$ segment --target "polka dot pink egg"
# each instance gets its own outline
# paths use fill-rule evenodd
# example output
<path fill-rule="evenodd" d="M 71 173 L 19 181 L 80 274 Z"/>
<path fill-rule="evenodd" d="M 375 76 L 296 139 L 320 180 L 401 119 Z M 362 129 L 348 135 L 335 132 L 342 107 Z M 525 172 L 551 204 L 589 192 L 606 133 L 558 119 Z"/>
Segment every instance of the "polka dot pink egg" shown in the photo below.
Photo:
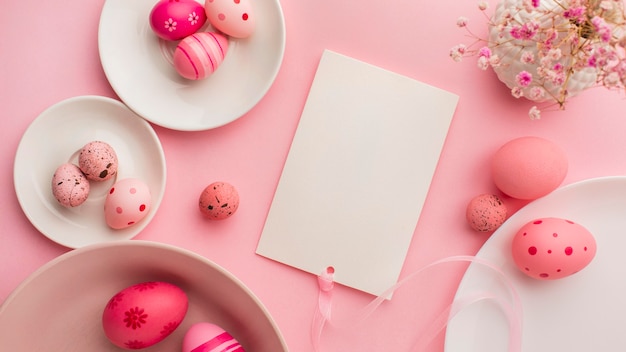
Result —
<path fill-rule="evenodd" d="M 106 198 L 104 207 L 106 223 L 113 229 L 122 229 L 135 224 L 140 221 L 149 213 L 151 206 L 151 195 L 148 187 L 143 181 L 133 178 L 128 178 L 119 181 L 112 186 Z"/>
<path fill-rule="evenodd" d="M 583 226 L 569 220 L 557 218 L 541 218 L 529 222 L 520 228 L 514 237 L 512 244 L 512 254 L 515 263 L 522 272 L 533 278 L 543 280 L 553 280 L 563 278 L 581 271 L 592 261 L 596 253 L 596 242 L 594 236 Z"/>

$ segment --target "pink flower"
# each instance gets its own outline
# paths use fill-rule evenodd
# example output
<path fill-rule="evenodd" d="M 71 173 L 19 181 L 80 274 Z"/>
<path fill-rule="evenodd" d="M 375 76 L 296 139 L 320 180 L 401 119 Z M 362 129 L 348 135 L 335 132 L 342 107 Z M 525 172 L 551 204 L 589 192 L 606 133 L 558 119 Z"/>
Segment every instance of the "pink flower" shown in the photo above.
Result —
<path fill-rule="evenodd" d="M 478 52 L 479 57 L 483 57 L 490 58 L 492 54 L 492 52 L 490 48 L 486 46 L 479 49 L 479 54 Z"/>
<path fill-rule="evenodd" d="M 573 20 L 578 23 L 584 23 L 586 20 L 586 13 L 587 9 L 586 6 L 578 6 L 576 7 L 572 7 L 568 9 L 563 12 L 563 15 L 566 19 Z"/>
<path fill-rule="evenodd" d="M 529 86 L 532 81 L 532 74 L 526 71 L 522 71 L 516 75 L 516 80 L 519 86 L 524 87 L 525 87 Z"/>
<path fill-rule="evenodd" d="M 451 49 L 449 54 L 452 59 L 457 62 L 461 62 L 462 58 L 466 51 L 466 46 L 463 44 L 458 44 Z"/>
<path fill-rule="evenodd" d="M 529 51 L 524 51 L 521 56 L 521 62 L 525 63 L 526 64 L 531 64 L 535 62 L 535 57 L 533 52 Z"/>
<path fill-rule="evenodd" d="M 519 87 L 515 87 L 511 89 L 511 93 L 513 97 L 518 98 L 522 97 L 523 96 L 523 92 L 521 88 Z"/>
<path fill-rule="evenodd" d="M 532 39 L 536 35 L 539 25 L 536 21 L 525 22 L 522 26 L 517 25 L 513 26 L 510 31 L 511 36 L 516 39 L 525 40 Z"/>
<path fill-rule="evenodd" d="M 478 6 L 479 10 L 484 11 L 487 9 L 488 9 L 489 5 L 486 1 L 480 1 L 478 4 Z"/>
<path fill-rule="evenodd" d="M 536 107 L 538 106 L 533 106 L 529 111 L 529 116 L 531 120 L 539 120 L 541 116 L 541 111 Z"/>
<path fill-rule="evenodd" d="M 602 41 L 607 42 L 611 39 L 611 29 L 602 17 L 596 16 L 594 16 L 591 20 L 592 25 L 593 23 L 594 28 L 598 34 L 599 34 Z"/>
<path fill-rule="evenodd" d="M 459 17 L 456 22 L 457 26 L 463 28 L 461 27 L 466 27 L 469 21 L 468 18 L 464 17 Z"/>

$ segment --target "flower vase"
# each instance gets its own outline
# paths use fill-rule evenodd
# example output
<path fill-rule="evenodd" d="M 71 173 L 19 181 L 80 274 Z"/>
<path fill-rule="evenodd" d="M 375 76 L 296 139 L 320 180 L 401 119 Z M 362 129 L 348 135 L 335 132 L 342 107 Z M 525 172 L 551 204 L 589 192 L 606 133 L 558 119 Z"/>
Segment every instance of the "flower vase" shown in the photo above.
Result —
<path fill-rule="evenodd" d="M 565 10 L 553 0 L 541 0 L 539 7 L 528 12 L 524 7 L 524 0 L 501 0 L 497 5 L 489 25 L 489 46 L 493 56 L 497 55 L 498 63 L 491 66 L 498 77 L 511 91 L 515 97 L 524 97 L 535 102 L 555 101 L 561 105 L 566 99 L 574 96 L 595 84 L 597 77 L 596 70 L 590 67 L 580 67 L 570 72 L 559 72 L 559 68 L 570 67 L 568 61 L 571 56 L 567 45 L 562 46 L 558 51 L 552 50 L 544 44 L 550 40 L 556 42 L 565 40 L 562 28 L 574 25 L 562 18 L 561 23 L 555 23 L 554 16 L 545 16 L 546 13 L 561 13 Z"/>

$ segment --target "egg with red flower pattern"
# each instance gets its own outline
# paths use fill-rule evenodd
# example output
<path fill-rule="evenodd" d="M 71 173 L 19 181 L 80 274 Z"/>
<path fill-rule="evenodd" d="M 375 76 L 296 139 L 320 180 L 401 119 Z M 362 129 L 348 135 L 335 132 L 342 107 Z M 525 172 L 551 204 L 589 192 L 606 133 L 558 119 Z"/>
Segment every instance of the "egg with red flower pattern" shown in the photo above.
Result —
<path fill-rule="evenodd" d="M 106 197 L 104 206 L 105 218 L 107 225 L 114 229 L 124 229 L 137 223 L 147 216 L 151 208 L 151 194 L 148 185 L 141 180 L 134 178 L 126 178 L 115 183 L 110 189 Z"/>
<path fill-rule="evenodd" d="M 166 282 L 144 282 L 125 288 L 112 296 L 104 308 L 102 315 L 102 325 L 105 335 L 114 345 L 126 349 L 134 350 L 149 347 L 163 340 L 175 330 L 183 320 L 188 310 L 188 299 L 184 291 L 176 285 Z"/>
<path fill-rule="evenodd" d="M 550 217 L 537 219 L 527 223 L 518 230 L 512 241 L 512 253 L 515 264 L 525 274 L 535 279 L 546 280 L 560 279 L 579 272 L 589 264 L 595 256 L 597 247 L 594 236 L 585 227 L 572 221 L 559 218 Z"/>

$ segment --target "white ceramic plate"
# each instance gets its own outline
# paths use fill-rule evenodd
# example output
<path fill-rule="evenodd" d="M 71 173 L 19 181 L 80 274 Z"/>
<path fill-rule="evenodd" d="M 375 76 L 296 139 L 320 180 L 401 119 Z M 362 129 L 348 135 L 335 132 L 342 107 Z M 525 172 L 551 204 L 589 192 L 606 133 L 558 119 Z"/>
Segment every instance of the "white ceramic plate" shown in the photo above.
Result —
<path fill-rule="evenodd" d="M 14 161 L 14 184 L 18 200 L 26 216 L 39 231 L 52 240 L 67 247 L 76 248 L 95 243 L 130 239 L 140 232 L 154 216 L 161 202 L 165 190 L 166 174 L 165 158 L 159 139 L 149 123 L 135 114 L 119 101 L 107 97 L 83 96 L 68 99 L 51 106 L 38 116 L 26 130 L 19 144 Z M 78 207 L 66 208 L 60 205 L 51 192 L 51 179 L 57 167 L 66 162 L 77 163 L 79 150 L 87 143 L 94 140 L 101 140 L 111 145 L 118 156 L 118 176 L 106 181 L 90 183 L 91 189 L 88 199 Z M 145 181 L 152 194 L 152 206 L 148 215 L 138 223 L 125 229 L 115 230 L 108 227 L 105 221 L 103 207 L 107 192 L 116 180 L 132 177 Z"/>
<path fill-rule="evenodd" d="M 137 283 L 149 281 L 167 281 L 180 287 L 186 293 L 189 303 L 188 312 L 180 326 L 163 341 L 141 351 L 180 351 L 184 334 L 193 323 L 204 321 L 215 323 L 231 333 L 247 351 L 262 352 L 286 352 L 287 348 L 276 325 L 262 304 L 247 287 L 231 274 L 212 262 L 189 251 L 162 244 L 136 240 L 93 245 L 68 252 L 46 264 L 31 275 L 15 289 L 0 307 L 0 351 L 122 351 L 108 340 L 104 334 L 101 323 L 103 309 L 110 298 L 124 288 Z"/>
<path fill-rule="evenodd" d="M 559 189 L 545 197 L 532 202 L 510 217 L 492 236 L 478 253 L 478 257 L 489 261 L 503 270 L 519 294 L 523 309 L 522 352 L 548 352 L 561 351 L 576 352 L 625 350 L 626 346 L 623 336 L 626 321 L 626 177 L 606 177 L 579 182 Z M 542 281 L 529 278 L 515 267 L 510 251 L 512 238 L 519 228 L 529 221 L 542 217 L 558 217 L 570 219 L 584 226 L 595 235 L 598 249 L 596 256 L 586 268 L 571 276 L 556 281 Z M 508 331 L 507 320 L 495 304 L 485 301 L 466 308 L 450 321 L 446 335 L 445 352 L 498 352 L 507 351 Z M 510 301 L 508 292 L 493 270 L 481 265 L 471 264 L 465 274 L 457 291 L 455 302 L 474 293 L 487 290 L 504 299 Z"/>
<path fill-rule="evenodd" d="M 149 24 L 149 14 L 157 0 L 106 0 L 101 13 L 98 38 L 101 62 L 105 73 L 111 85 L 122 101 L 139 115 L 156 124 L 171 129 L 186 131 L 206 130 L 224 125 L 237 119 L 254 107 L 266 93 L 274 81 L 282 62 L 285 45 L 285 25 L 279 0 L 252 0 L 253 9 L 257 19 L 255 32 L 247 39 L 229 39 L 229 49 L 223 63 L 214 74 L 204 80 L 190 81 L 180 77 L 168 60 L 168 52 L 153 33 Z"/>

